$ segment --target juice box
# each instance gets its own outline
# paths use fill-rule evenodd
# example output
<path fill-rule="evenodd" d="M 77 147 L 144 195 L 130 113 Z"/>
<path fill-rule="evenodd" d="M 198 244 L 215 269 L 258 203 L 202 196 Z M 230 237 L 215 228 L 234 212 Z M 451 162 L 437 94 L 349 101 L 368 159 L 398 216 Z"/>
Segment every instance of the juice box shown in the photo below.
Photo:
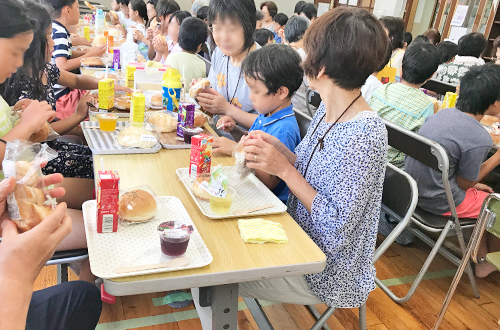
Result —
<path fill-rule="evenodd" d="M 90 30 L 89 26 L 84 26 L 84 38 L 88 40 L 86 41 L 90 41 Z"/>
<path fill-rule="evenodd" d="M 101 109 L 108 110 L 114 107 L 114 81 L 115 80 L 107 78 L 109 79 L 103 79 L 99 81 L 98 86 L 98 94 L 99 108 Z"/>
<path fill-rule="evenodd" d="M 192 137 L 191 144 L 192 142 L 191 148 L 189 172 L 191 178 L 196 178 L 204 174 L 210 174 L 213 137 L 205 134 L 200 134 Z"/>
<path fill-rule="evenodd" d="M 194 125 L 194 118 L 195 108 L 194 104 L 188 103 L 182 103 L 181 102 L 180 107 L 178 114 L 177 135 L 180 137 L 184 137 L 183 127 L 193 127 Z"/>
<path fill-rule="evenodd" d="M 119 208 L 118 204 L 119 200 L 119 183 L 120 179 L 117 171 L 98 171 L 97 192 L 97 233 L 107 233 L 116 232 L 118 227 L 118 212 Z"/>
<path fill-rule="evenodd" d="M 143 93 L 140 93 L 136 92 L 131 95 L 130 123 L 141 123 L 141 125 L 144 121 L 145 105 L 145 97 Z"/>
<path fill-rule="evenodd" d="M 111 35 L 109 35 L 105 38 L 107 38 L 108 52 L 109 53 L 113 53 L 114 41 L 114 37 Z"/>
<path fill-rule="evenodd" d="M 133 81 L 135 76 L 136 67 L 132 65 L 126 65 L 125 72 L 125 74 L 126 80 Z"/>
<path fill-rule="evenodd" d="M 445 97 L 443 103 L 443 108 L 451 108 L 455 107 L 455 105 L 457 98 L 457 94 L 452 92 L 446 92 Z"/>

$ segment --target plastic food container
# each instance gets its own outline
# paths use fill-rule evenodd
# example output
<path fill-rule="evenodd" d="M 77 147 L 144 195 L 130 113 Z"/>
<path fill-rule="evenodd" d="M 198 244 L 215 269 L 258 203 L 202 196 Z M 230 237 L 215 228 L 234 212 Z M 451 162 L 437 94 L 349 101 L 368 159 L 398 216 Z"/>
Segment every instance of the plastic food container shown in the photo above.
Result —
<path fill-rule="evenodd" d="M 102 131 L 111 132 L 115 130 L 117 121 L 117 116 L 113 114 L 101 114 L 97 116 L 99 124 L 100 130 Z"/>
<path fill-rule="evenodd" d="M 163 254 L 172 257 L 177 257 L 181 256 L 186 253 L 190 238 L 191 234 L 193 231 L 193 226 L 184 224 L 183 222 L 177 221 L 169 221 L 163 222 L 158 226 L 158 232 L 160 237 L 161 249 Z"/>
<path fill-rule="evenodd" d="M 236 191 L 233 188 L 229 187 L 227 192 L 226 197 L 218 197 L 213 195 L 209 193 L 209 198 L 210 208 L 213 212 L 221 214 L 225 214 L 229 213 Z"/>
<path fill-rule="evenodd" d="M 193 128 L 183 127 L 183 138 L 185 143 L 191 144 L 191 138 L 196 135 L 201 134 L 199 133 L 203 132 L 203 129 L 197 128 Z"/>

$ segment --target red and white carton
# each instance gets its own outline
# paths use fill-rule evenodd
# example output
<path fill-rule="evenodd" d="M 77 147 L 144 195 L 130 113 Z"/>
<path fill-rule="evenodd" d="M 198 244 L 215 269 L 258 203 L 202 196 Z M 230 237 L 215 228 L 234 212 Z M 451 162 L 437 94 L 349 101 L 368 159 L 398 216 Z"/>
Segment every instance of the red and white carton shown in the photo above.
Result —
<path fill-rule="evenodd" d="M 97 233 L 106 233 L 117 232 L 118 226 L 118 214 L 119 208 L 118 204 L 119 200 L 119 184 L 120 178 L 117 171 L 98 171 L 97 194 Z"/>
<path fill-rule="evenodd" d="M 211 157 L 212 151 L 213 137 L 205 134 L 200 134 L 192 137 L 191 144 L 190 164 L 189 169 L 189 173 L 191 178 L 196 178 L 204 174 L 210 174 L 211 164 Z"/>

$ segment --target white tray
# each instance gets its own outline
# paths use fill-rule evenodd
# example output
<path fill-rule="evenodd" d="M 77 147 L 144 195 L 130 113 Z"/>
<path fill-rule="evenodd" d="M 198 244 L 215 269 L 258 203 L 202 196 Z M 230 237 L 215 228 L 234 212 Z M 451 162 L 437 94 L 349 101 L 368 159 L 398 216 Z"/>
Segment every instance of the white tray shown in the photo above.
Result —
<path fill-rule="evenodd" d="M 114 145 L 115 138 L 117 137 L 119 130 L 124 128 L 130 122 L 126 121 L 118 121 L 116 125 L 117 130 L 110 132 L 104 132 L 99 129 L 99 123 L 96 121 L 88 121 L 82 122 L 81 126 L 88 145 L 94 154 L 100 155 L 117 154 L 150 154 L 159 152 L 162 148 L 158 142 L 153 148 L 148 149 L 134 148 L 128 148 Z"/>
<path fill-rule="evenodd" d="M 176 170 L 177 175 L 203 214 L 210 219 L 225 219 L 232 218 L 251 217 L 275 214 L 286 212 L 287 208 L 274 193 L 267 188 L 255 175 L 251 174 L 246 179 L 242 180 L 230 179 L 230 173 L 233 167 L 222 167 L 222 172 L 229 176 L 229 186 L 234 188 L 236 192 L 231 208 L 228 214 L 219 214 L 212 211 L 208 201 L 202 201 L 193 194 L 192 187 L 195 180 L 189 177 L 189 168 L 180 168 Z M 244 210 L 262 206 L 273 203 L 275 207 L 251 213 L 247 215 L 234 215 L 232 212 L 236 210 Z M 212 171 L 216 168 L 213 166 Z"/>
<path fill-rule="evenodd" d="M 84 202 L 82 209 L 85 223 L 85 227 L 91 270 L 93 274 L 104 279 L 159 273 L 204 267 L 212 262 L 213 258 L 205 243 L 193 223 L 182 203 L 178 198 L 170 196 L 159 197 L 162 202 L 159 206 L 155 219 L 144 223 L 128 225 L 119 224 L 117 232 L 113 233 L 98 234 L 96 222 L 96 200 Z M 119 274 L 114 272 L 115 269 L 123 267 L 154 264 L 169 261 L 170 257 L 164 256 L 161 252 L 159 235 L 156 228 L 160 223 L 170 220 L 182 220 L 189 224 L 193 225 L 194 230 L 191 236 L 186 254 L 184 256 L 190 257 L 191 261 L 188 265 L 177 268 L 163 268 Z"/>

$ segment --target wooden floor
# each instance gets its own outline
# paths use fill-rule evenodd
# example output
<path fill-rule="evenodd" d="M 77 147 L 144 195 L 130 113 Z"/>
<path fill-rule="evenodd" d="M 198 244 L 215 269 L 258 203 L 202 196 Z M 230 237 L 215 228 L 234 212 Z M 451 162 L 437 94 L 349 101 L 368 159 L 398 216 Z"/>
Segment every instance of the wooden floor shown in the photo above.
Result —
<path fill-rule="evenodd" d="M 439 255 L 429 269 L 429 279 L 423 281 L 410 301 L 403 305 L 395 304 L 380 288 L 373 291 L 367 300 L 367 322 L 369 330 L 388 330 L 427 329 L 432 328 L 453 276 L 454 265 Z M 173 309 L 167 305 L 155 306 L 153 299 L 166 296 L 162 293 L 122 297 L 118 297 L 115 305 L 104 304 L 98 330 L 112 329 L 169 330 L 202 330 L 193 305 L 180 309 Z M 465 329 L 481 330 L 500 329 L 497 322 L 500 317 L 500 273 L 496 272 L 485 279 L 478 279 L 481 299 L 474 299 L 466 276 L 463 277 L 440 329 L 456 330 Z M 404 247 L 394 244 L 376 264 L 377 274 L 398 295 L 403 295 L 408 291 L 410 284 L 427 255 L 429 248 L 418 242 L 409 247 Z M 292 330 L 309 329 L 315 321 L 304 306 L 285 304 L 270 304 L 264 308 L 275 329 Z M 342 309 L 336 311 L 327 324 L 334 330 L 343 330 L 358 329 L 358 309 Z M 56 281 L 56 269 L 54 265 L 43 269 L 35 284 L 35 290 L 53 285 Z M 243 302 L 243 309 L 238 314 L 239 330 L 257 330 L 258 328 L 249 311 L 245 307 Z M 323 311 L 326 307 L 318 305 L 318 310 Z M 77 279 L 72 273 L 70 279 Z"/>

